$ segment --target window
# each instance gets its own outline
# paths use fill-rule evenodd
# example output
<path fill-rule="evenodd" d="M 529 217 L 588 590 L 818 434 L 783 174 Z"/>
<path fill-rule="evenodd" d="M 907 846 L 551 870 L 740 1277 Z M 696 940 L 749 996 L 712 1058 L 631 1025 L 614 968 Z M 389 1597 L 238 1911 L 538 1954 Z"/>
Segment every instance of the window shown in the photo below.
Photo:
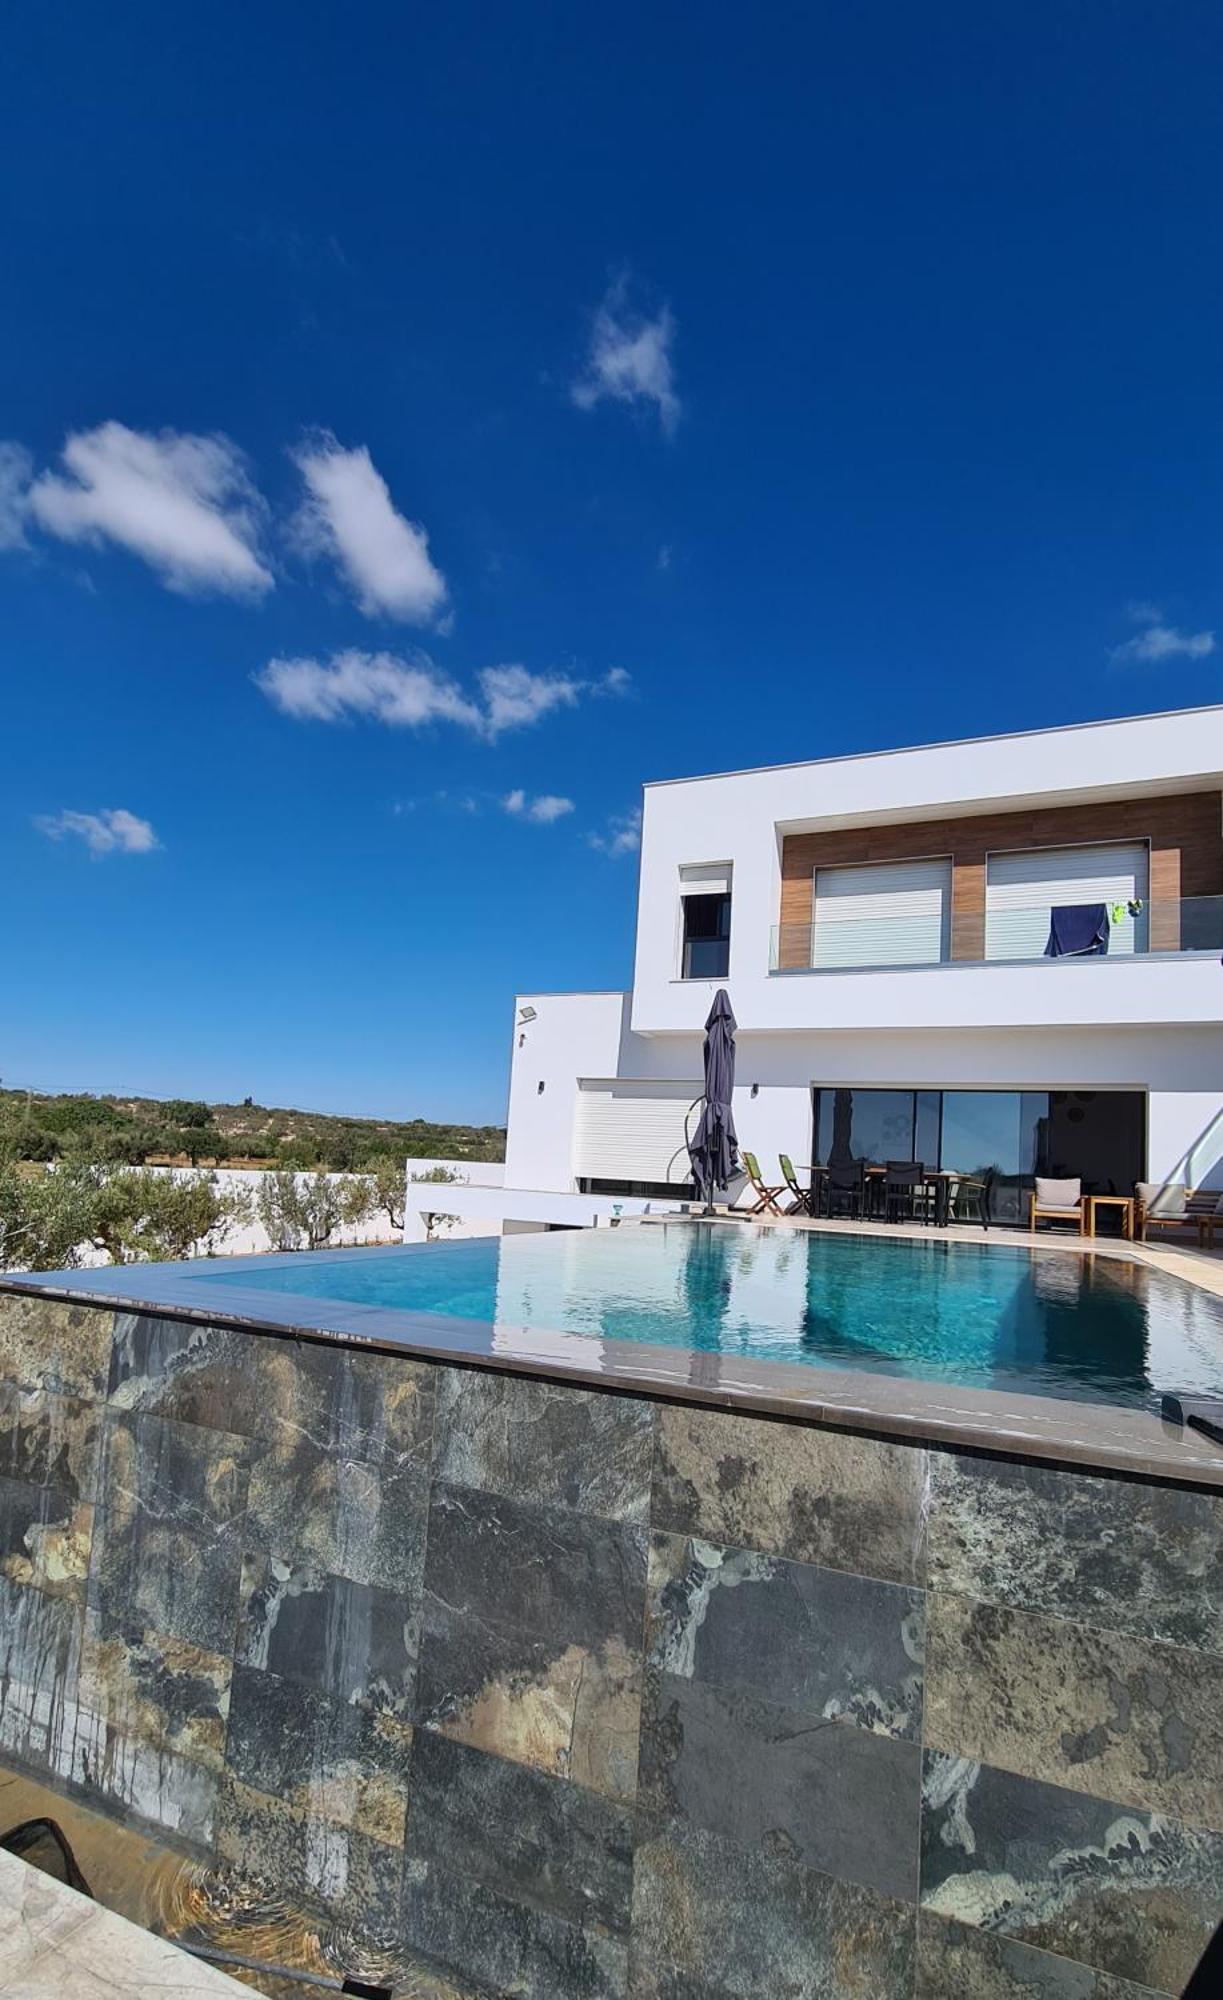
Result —
<path fill-rule="evenodd" d="M 726 861 L 684 865 L 679 868 L 680 920 L 679 970 L 681 978 L 696 980 L 722 979 L 728 977 L 732 894 L 731 864 Z"/>
<path fill-rule="evenodd" d="M 905 862 L 822 868 L 815 871 L 813 893 L 812 965 L 822 969 L 938 963 L 949 955 L 951 864 L 947 858 Z"/>
<path fill-rule="evenodd" d="M 682 976 L 686 979 L 705 979 L 722 978 L 728 974 L 731 901 L 730 894 L 686 895 L 683 899 L 683 943 Z"/>
<path fill-rule="evenodd" d="M 578 1183 L 579 1192 L 586 1194 L 598 1194 L 636 1198 L 665 1200 L 674 1202 L 695 1199 L 696 1190 L 691 1180 L 672 1182 L 659 1182 L 621 1179 L 593 1176 L 580 1176 Z"/>
<path fill-rule="evenodd" d="M 1052 908 L 1103 903 L 1119 913 L 1110 924 L 1109 955 L 1127 955 L 1148 950 L 1148 898 L 1149 853 L 1145 842 L 996 853 L 988 858 L 986 902 L 986 959 L 1037 959 L 1046 953 Z M 1136 916 L 1127 908 L 1131 902 L 1141 905 Z"/>

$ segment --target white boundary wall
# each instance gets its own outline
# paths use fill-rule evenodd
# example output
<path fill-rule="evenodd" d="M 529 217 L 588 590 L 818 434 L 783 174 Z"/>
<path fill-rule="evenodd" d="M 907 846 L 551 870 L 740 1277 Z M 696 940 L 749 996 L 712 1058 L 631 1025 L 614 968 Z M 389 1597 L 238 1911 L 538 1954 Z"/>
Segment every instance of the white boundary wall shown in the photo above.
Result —
<path fill-rule="evenodd" d="M 605 1226 L 620 1217 L 681 1212 L 685 1204 L 651 1200 L 512 1187 L 466 1186 L 434 1187 L 410 1183 L 404 1242 L 424 1242 L 427 1234 L 422 1215 L 444 1198 L 448 1212 L 457 1215 L 460 1221 L 439 1231 L 442 1241 L 458 1236 L 494 1236 L 520 1228 L 570 1227 L 584 1228 Z"/>
<path fill-rule="evenodd" d="M 471 1191 L 495 1193 L 503 1187 L 506 1176 L 505 1163 L 436 1158 L 414 1158 L 406 1161 L 405 1220 L 402 1241 L 411 1242 L 426 1240 L 426 1228 L 421 1218 L 427 1211 L 455 1217 L 437 1233 L 446 1239 L 498 1234 L 501 1224 L 477 1202 L 469 1213 L 458 1198 Z M 444 1169 L 461 1177 L 453 1182 L 421 1182 L 421 1175 Z"/>

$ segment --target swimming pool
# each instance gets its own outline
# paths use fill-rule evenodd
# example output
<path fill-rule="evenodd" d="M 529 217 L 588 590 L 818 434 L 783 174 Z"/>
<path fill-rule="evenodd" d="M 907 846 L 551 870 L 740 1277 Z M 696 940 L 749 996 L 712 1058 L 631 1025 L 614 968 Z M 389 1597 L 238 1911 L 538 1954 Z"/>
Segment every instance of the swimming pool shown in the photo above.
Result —
<path fill-rule="evenodd" d="M 1152 1410 L 1166 1388 L 1212 1393 L 1223 1388 L 1223 1303 L 1168 1274 L 1134 1262 L 1017 1245 L 682 1224 L 442 1242 L 387 1251 L 245 1261 L 240 1271 L 203 1263 L 190 1266 L 193 1281 L 220 1295 L 230 1288 L 485 1322 L 497 1328 L 531 1328 L 824 1369 L 851 1369 L 968 1387 L 1003 1389 Z"/>

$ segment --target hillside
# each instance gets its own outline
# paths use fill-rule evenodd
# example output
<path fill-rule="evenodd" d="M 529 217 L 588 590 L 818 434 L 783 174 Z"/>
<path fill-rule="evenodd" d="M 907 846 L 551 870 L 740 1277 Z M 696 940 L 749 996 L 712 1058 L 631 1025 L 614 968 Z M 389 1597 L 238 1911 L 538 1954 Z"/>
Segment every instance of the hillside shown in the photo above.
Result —
<path fill-rule="evenodd" d="M 27 1161 L 68 1158 L 131 1163 L 206 1162 L 210 1164 L 320 1166 L 346 1171 L 357 1169 L 377 1155 L 503 1160 L 505 1131 L 498 1127 L 338 1116 L 292 1108 L 263 1106 L 247 1100 L 240 1104 L 99 1095 L 48 1095 L 8 1088 L 0 1090 L 0 1149 Z"/>

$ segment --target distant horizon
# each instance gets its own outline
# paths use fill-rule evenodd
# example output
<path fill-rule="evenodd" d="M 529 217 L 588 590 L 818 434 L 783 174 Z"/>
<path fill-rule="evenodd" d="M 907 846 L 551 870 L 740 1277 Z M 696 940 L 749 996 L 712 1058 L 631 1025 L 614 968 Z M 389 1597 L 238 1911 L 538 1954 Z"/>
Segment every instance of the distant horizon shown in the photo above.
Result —
<path fill-rule="evenodd" d="M 362 1122 L 449 1124 L 506 1131 L 506 1117 L 482 1119 L 454 1118 L 415 1112 L 337 1110 L 323 1105 L 273 1101 L 254 1092 L 237 1097 L 218 1097 L 188 1088 L 161 1091 L 93 1086 L 64 1086 L 49 1088 L 0 1076 L 0 1094 L 28 1095 L 36 1099 L 77 1097 L 128 1102 L 170 1103 L 180 1100 L 224 1109 L 241 1110 L 249 1095 L 253 1109 L 312 1117 L 339 1119 L 349 1118 Z"/>

